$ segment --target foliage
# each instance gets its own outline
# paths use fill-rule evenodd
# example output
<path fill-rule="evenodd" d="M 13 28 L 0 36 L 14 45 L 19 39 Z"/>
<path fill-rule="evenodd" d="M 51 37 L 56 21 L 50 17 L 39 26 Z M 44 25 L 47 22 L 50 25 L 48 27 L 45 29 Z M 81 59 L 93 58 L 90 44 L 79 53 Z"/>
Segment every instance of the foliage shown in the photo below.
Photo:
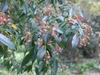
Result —
<path fill-rule="evenodd" d="M 82 23 L 83 14 L 82 13 L 80 10 L 76 10 L 77 8 L 77 6 L 76 5 L 71 8 L 68 7 L 67 4 L 62 4 L 58 1 L 60 0 L 33 0 L 18 0 L 20 1 L 12 0 L 3 0 L 1 8 L 0 17 L 0 42 L 1 42 L 0 46 L 1 50 L 0 53 L 3 55 L 1 56 L 3 59 L 3 63 L 7 68 L 8 69 L 17 70 L 18 73 L 24 72 L 25 71 L 30 72 L 28 71 L 32 71 L 34 65 L 36 74 L 38 75 L 42 74 L 43 75 L 49 70 L 47 69 L 51 69 L 51 73 L 54 75 L 56 75 L 58 68 L 59 56 L 59 52 L 65 48 L 66 43 L 68 40 L 72 40 L 72 47 L 76 47 L 77 45 L 82 46 L 86 46 L 86 45 L 88 42 L 91 28 L 88 24 Z M 18 61 L 16 57 L 16 53 L 22 53 L 22 58 L 21 62 Z M 13 42 L 13 43 L 11 42 L 12 40 Z"/>

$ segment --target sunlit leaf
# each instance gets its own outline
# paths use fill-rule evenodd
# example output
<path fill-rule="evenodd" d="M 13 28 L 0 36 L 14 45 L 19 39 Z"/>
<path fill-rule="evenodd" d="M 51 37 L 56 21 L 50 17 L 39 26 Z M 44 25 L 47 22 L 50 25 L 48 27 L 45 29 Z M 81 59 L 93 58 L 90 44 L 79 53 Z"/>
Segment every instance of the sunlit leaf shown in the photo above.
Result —
<path fill-rule="evenodd" d="M 69 11 L 69 15 L 71 18 L 74 14 L 74 8 L 71 8 Z"/>
<path fill-rule="evenodd" d="M 58 14 L 57 13 L 57 17 L 62 21 L 64 21 L 64 17 L 62 15 Z"/>
<path fill-rule="evenodd" d="M 15 49 L 15 45 L 13 44 L 14 43 L 10 41 L 5 35 L 1 34 L 0 35 L 0 42 L 4 44 L 12 49 Z"/>
<path fill-rule="evenodd" d="M 18 29 L 16 25 L 17 24 L 12 24 L 12 26 L 16 31 Z"/>
<path fill-rule="evenodd" d="M 85 17 L 83 15 L 83 13 L 84 12 L 80 11 L 78 12 L 81 17 Z"/>
<path fill-rule="evenodd" d="M 5 12 L 8 8 L 8 0 L 3 0 L 2 7 L 2 12 Z"/>
<path fill-rule="evenodd" d="M 48 17 L 49 16 L 44 16 L 42 20 L 42 21 L 46 21 Z"/>
<path fill-rule="evenodd" d="M 62 30 L 58 28 L 59 29 L 54 30 L 61 34 L 63 34 L 63 31 Z"/>
<path fill-rule="evenodd" d="M 77 33 L 73 36 L 72 43 L 72 47 L 76 47 L 78 45 L 79 39 L 79 35 Z"/>

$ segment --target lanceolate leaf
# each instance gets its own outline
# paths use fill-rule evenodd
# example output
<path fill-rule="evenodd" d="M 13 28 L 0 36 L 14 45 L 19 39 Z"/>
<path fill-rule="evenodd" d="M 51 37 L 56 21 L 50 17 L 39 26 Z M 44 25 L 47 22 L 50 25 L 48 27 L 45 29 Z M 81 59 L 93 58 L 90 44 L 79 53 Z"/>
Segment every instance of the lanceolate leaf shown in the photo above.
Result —
<path fill-rule="evenodd" d="M 46 21 L 48 18 L 48 16 L 44 16 L 42 20 L 42 21 Z"/>
<path fill-rule="evenodd" d="M 61 34 L 63 34 L 63 31 L 59 28 L 54 31 L 56 31 Z"/>
<path fill-rule="evenodd" d="M 84 32 L 82 28 L 80 26 L 79 31 L 81 36 L 85 35 L 84 34 Z"/>
<path fill-rule="evenodd" d="M 54 75 L 56 75 L 58 68 L 58 61 L 56 60 L 55 59 L 51 68 L 51 70 L 53 74 Z"/>
<path fill-rule="evenodd" d="M 0 42 L 13 49 L 15 49 L 15 45 L 5 36 L 6 35 L 0 34 Z"/>
<path fill-rule="evenodd" d="M 47 47 L 44 46 L 40 47 L 37 54 L 37 58 L 38 60 L 42 60 L 43 57 L 46 52 L 46 48 Z"/>
<path fill-rule="evenodd" d="M 71 18 L 74 14 L 74 8 L 71 8 L 69 11 L 69 15 Z"/>
<path fill-rule="evenodd" d="M 3 0 L 2 7 L 2 12 L 5 12 L 8 8 L 8 0 Z"/>
<path fill-rule="evenodd" d="M 32 56 L 32 53 L 28 53 L 30 54 L 27 54 L 23 60 L 21 65 L 22 67 L 27 64 L 30 60 Z"/>
<path fill-rule="evenodd" d="M 82 11 L 80 11 L 78 12 L 81 17 L 85 17 L 84 16 Z"/>
<path fill-rule="evenodd" d="M 64 17 L 62 15 L 58 14 L 57 13 L 57 17 L 62 21 L 64 21 Z"/>
<path fill-rule="evenodd" d="M 77 46 L 79 41 L 79 37 L 78 36 L 80 35 L 76 34 L 73 36 L 72 43 L 72 47 L 76 47 Z"/>
<path fill-rule="evenodd" d="M 49 33 L 45 33 L 43 36 L 43 39 L 46 44 L 48 42 L 50 38 L 50 34 Z"/>

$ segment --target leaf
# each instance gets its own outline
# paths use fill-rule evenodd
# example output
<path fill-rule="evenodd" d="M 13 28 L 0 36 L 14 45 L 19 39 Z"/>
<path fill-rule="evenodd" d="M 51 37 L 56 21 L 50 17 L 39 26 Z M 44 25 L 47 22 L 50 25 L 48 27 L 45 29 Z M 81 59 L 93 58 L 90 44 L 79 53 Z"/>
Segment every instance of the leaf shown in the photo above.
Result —
<path fill-rule="evenodd" d="M 63 31 L 62 30 L 58 28 L 59 29 L 54 30 L 61 34 L 63 34 Z"/>
<path fill-rule="evenodd" d="M 54 75 L 56 75 L 58 68 L 58 61 L 56 60 L 55 59 L 51 68 L 51 70 L 53 74 Z"/>
<path fill-rule="evenodd" d="M 63 43 L 61 38 L 57 36 L 54 36 L 55 40 L 57 43 L 61 48 L 65 48 L 65 47 L 64 43 Z"/>
<path fill-rule="evenodd" d="M 19 9 L 18 4 L 16 0 L 10 0 L 14 3 L 14 7 L 18 12 Z"/>
<path fill-rule="evenodd" d="M 28 6 L 28 2 L 25 0 L 24 1 L 22 8 L 24 13 L 27 14 L 28 14 L 29 11 Z"/>
<path fill-rule="evenodd" d="M 80 36 L 76 33 L 73 37 L 72 42 L 72 47 L 76 47 L 77 46 L 79 41 L 79 37 L 77 36 Z"/>
<path fill-rule="evenodd" d="M 15 25 L 17 24 L 12 24 L 12 28 L 14 28 L 16 30 L 19 28 Z"/>
<path fill-rule="evenodd" d="M 0 46 L 0 54 L 3 54 L 3 49 L 2 46 Z M 1 45 L 1 44 L 0 44 Z"/>
<path fill-rule="evenodd" d="M 36 54 L 38 49 L 37 50 L 38 46 L 31 45 L 34 46 L 33 50 L 32 59 L 32 63 L 34 63 L 36 58 Z"/>
<path fill-rule="evenodd" d="M 45 3 L 48 4 L 50 3 L 50 0 L 45 0 Z"/>
<path fill-rule="evenodd" d="M 0 42 L 4 44 L 12 49 L 15 49 L 15 45 L 5 36 L 6 35 L 0 34 Z"/>
<path fill-rule="evenodd" d="M 50 36 L 50 34 L 49 33 L 45 33 L 44 35 L 43 33 L 43 39 L 46 44 L 49 40 Z"/>
<path fill-rule="evenodd" d="M 72 17 L 74 13 L 74 8 L 71 8 L 69 11 L 69 16 Z"/>
<path fill-rule="evenodd" d="M 79 31 L 81 36 L 85 35 L 84 34 L 84 32 L 82 28 L 80 26 Z"/>
<path fill-rule="evenodd" d="M 84 16 L 83 17 L 83 13 L 84 12 L 80 11 L 78 12 L 81 17 L 83 18 Z"/>
<path fill-rule="evenodd" d="M 42 20 L 42 21 L 46 21 L 48 18 L 48 16 L 44 16 Z"/>
<path fill-rule="evenodd" d="M 8 8 L 8 0 L 3 0 L 2 7 L 2 12 L 5 12 Z"/>
<path fill-rule="evenodd" d="M 29 11 L 28 6 L 28 2 L 25 0 L 24 1 L 24 5 L 26 13 L 28 13 L 28 9 Z"/>
<path fill-rule="evenodd" d="M 50 48 L 49 46 L 50 50 L 55 50 L 55 46 L 53 44 L 49 44 Z"/>
<path fill-rule="evenodd" d="M 28 54 L 27 54 L 23 60 L 21 65 L 22 67 L 28 63 L 32 56 L 32 54 L 30 53 Z"/>
<path fill-rule="evenodd" d="M 32 26 L 36 25 L 35 21 L 31 18 L 28 20 L 31 22 Z"/>
<path fill-rule="evenodd" d="M 26 67 L 24 71 L 30 72 L 28 71 L 32 70 L 32 65 L 33 64 L 29 65 Z"/>
<path fill-rule="evenodd" d="M 61 40 L 58 36 L 54 36 L 55 39 L 58 44 L 59 42 L 60 44 Z"/>
<path fill-rule="evenodd" d="M 38 70 L 40 71 L 38 72 L 42 72 L 45 67 L 45 62 L 41 62 L 41 63 Z"/>
<path fill-rule="evenodd" d="M 64 21 L 64 17 L 62 15 L 58 14 L 57 13 L 57 17 L 62 21 Z"/>
<path fill-rule="evenodd" d="M 42 60 L 43 57 L 46 52 L 46 48 L 47 47 L 44 46 L 40 47 L 37 54 L 37 58 L 38 60 Z"/>

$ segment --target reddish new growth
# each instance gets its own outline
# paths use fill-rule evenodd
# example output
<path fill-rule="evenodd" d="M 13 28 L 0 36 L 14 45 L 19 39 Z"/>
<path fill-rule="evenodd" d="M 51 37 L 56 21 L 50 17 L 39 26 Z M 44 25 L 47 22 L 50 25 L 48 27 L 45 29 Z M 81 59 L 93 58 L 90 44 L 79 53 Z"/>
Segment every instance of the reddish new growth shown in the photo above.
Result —
<path fill-rule="evenodd" d="M 24 31 L 24 34 L 23 39 L 26 44 L 30 42 L 31 40 L 30 41 L 31 33 L 30 32 Z"/>
<path fill-rule="evenodd" d="M 83 20 L 81 16 L 75 15 L 73 16 L 75 17 L 69 17 L 68 19 L 68 23 L 72 25 L 73 24 L 80 22 L 82 22 L 82 20 Z"/>
<path fill-rule="evenodd" d="M 82 47 L 80 46 L 85 46 L 90 43 L 89 42 L 90 37 L 89 36 L 91 32 L 90 33 L 91 29 L 91 26 L 85 23 L 84 22 L 81 26 L 82 30 L 83 28 L 84 35 L 83 36 L 79 36 L 79 46 Z M 68 19 L 68 23 L 71 25 L 79 23 L 82 23 L 83 20 L 81 16 L 74 15 L 76 16 L 73 17 L 69 17 Z"/>
<path fill-rule="evenodd" d="M 90 43 L 89 42 L 88 40 L 91 38 L 89 37 L 91 28 L 88 24 L 84 23 L 83 22 L 82 26 L 84 33 L 84 35 L 79 37 L 79 46 L 82 47 L 80 46 L 85 46 Z"/>
<path fill-rule="evenodd" d="M 5 14 L 6 13 L 0 12 L 0 24 L 4 24 L 5 22 L 9 24 L 11 23 L 11 22 L 10 18 Z"/>
<path fill-rule="evenodd" d="M 56 22 L 51 24 L 51 25 L 50 27 L 46 21 L 41 21 L 38 27 L 39 29 L 39 33 L 43 35 L 45 33 L 49 33 L 53 36 L 58 36 L 59 34 L 60 33 L 56 32 L 57 28 L 58 30 L 59 28 L 56 23 Z"/>
<path fill-rule="evenodd" d="M 61 50 L 62 50 L 60 46 L 56 43 L 55 47 L 56 53 L 61 52 Z"/>
<path fill-rule="evenodd" d="M 44 54 L 43 59 L 44 61 L 48 61 L 50 58 L 50 53 L 48 51 Z"/>
<path fill-rule="evenodd" d="M 35 41 L 36 45 L 41 46 L 43 45 L 43 39 L 42 38 L 38 38 L 37 42 L 36 43 Z"/>
<path fill-rule="evenodd" d="M 49 32 L 50 26 L 49 27 L 46 21 L 42 21 L 42 23 L 41 21 L 38 27 L 39 27 L 39 33 L 41 34 L 45 34 L 43 33 Z"/>
<path fill-rule="evenodd" d="M 44 35 L 46 33 L 52 34 L 50 35 L 53 36 L 59 36 L 59 33 L 55 31 L 59 28 L 56 23 L 57 22 L 55 22 L 50 25 L 47 25 L 49 24 L 45 21 L 41 21 L 38 27 L 39 29 L 39 34 Z M 38 38 L 36 42 L 35 43 L 36 45 L 41 46 L 43 45 L 43 39 L 42 38 Z M 56 53 L 59 52 L 61 52 L 61 47 L 57 44 L 56 43 L 55 48 Z M 52 42 L 54 41 L 50 38 L 47 44 L 51 43 Z"/>
<path fill-rule="evenodd" d="M 45 5 L 44 8 L 44 13 L 47 13 L 45 14 L 50 15 L 50 12 L 52 8 L 52 5 L 48 4 L 50 5 Z"/>

